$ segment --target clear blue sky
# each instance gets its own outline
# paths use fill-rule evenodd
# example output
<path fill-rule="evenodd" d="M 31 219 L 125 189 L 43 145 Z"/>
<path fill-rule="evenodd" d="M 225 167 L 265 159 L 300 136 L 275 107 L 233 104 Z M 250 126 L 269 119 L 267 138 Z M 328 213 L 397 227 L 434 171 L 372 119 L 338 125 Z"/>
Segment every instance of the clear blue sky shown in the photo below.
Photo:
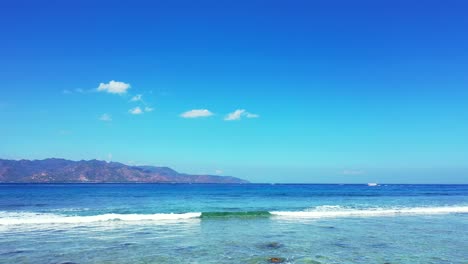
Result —
<path fill-rule="evenodd" d="M 0 2 L 0 157 L 10 159 L 60 157 L 71 159 L 110 159 L 124 163 L 169 166 L 182 172 L 232 175 L 258 182 L 377 182 L 468 183 L 468 3 L 464 1 L 329 1 L 256 1 L 35 1 L 7 0 Z"/>

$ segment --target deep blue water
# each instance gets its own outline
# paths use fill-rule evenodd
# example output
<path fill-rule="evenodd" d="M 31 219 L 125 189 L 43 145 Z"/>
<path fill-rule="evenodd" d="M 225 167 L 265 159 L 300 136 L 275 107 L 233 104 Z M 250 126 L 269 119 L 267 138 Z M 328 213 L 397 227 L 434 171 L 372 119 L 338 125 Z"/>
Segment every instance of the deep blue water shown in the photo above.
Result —
<path fill-rule="evenodd" d="M 383 185 L 372 187 L 365 185 L 268 185 L 255 184 L 229 185 L 203 184 L 0 184 L 0 263 L 61 263 L 65 262 L 86 263 L 268 263 L 271 257 L 283 258 L 286 263 L 468 263 L 468 185 Z"/>

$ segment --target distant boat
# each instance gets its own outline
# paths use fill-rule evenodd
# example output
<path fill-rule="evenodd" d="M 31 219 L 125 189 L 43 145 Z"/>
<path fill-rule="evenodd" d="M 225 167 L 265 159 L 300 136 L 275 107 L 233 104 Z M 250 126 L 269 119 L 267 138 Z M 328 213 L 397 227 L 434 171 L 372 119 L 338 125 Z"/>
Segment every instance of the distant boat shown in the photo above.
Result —
<path fill-rule="evenodd" d="M 374 187 L 379 185 L 376 183 L 368 183 L 367 185 L 371 187 Z"/>

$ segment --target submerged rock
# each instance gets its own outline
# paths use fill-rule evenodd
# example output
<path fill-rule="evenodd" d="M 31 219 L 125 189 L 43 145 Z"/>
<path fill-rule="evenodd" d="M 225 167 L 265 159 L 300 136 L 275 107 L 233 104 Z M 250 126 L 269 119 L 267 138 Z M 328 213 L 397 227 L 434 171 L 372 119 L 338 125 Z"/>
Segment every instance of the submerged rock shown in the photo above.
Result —
<path fill-rule="evenodd" d="M 265 248 L 270 249 L 277 249 L 282 247 L 284 246 L 280 243 L 276 242 L 271 242 L 269 243 L 268 243 L 262 246 Z"/>
<path fill-rule="evenodd" d="M 286 259 L 285 258 L 277 257 L 273 257 L 269 259 L 269 262 L 272 263 L 281 263 L 285 262 Z"/>

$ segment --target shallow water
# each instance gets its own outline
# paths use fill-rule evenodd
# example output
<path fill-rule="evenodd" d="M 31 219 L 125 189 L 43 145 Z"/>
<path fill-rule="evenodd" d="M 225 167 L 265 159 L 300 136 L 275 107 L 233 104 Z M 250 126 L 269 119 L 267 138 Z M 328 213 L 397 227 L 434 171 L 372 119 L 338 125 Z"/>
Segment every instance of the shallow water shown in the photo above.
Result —
<path fill-rule="evenodd" d="M 286 263 L 468 263 L 468 185 L 392 185 L 373 187 L 362 185 L 175 185 L 148 184 L 20 185 L 0 185 L 0 263 L 266 263 L 273 257 L 283 258 Z"/>

